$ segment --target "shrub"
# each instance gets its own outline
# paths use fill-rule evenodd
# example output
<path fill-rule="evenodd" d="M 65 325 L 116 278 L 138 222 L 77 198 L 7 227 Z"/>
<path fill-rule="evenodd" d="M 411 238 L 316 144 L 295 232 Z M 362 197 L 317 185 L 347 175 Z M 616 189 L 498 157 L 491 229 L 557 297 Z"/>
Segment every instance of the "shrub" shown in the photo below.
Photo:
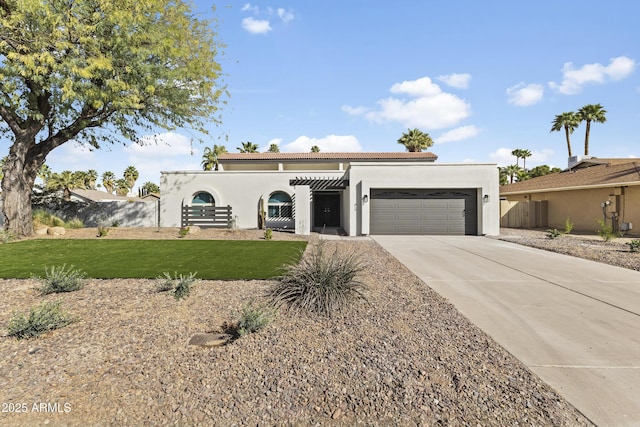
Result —
<path fill-rule="evenodd" d="M 4 243 L 8 243 L 16 239 L 15 234 L 9 231 L 4 230 L 0 230 L 0 242 Z"/>
<path fill-rule="evenodd" d="M 337 246 L 333 253 L 325 253 L 325 241 L 321 241 L 313 247 L 308 255 L 303 257 L 299 264 L 289 264 L 284 267 L 284 273 L 266 293 L 275 309 L 285 305 L 289 308 L 316 313 L 330 317 L 334 312 L 344 309 L 353 298 L 364 298 L 363 292 L 366 288 L 365 284 L 357 280 L 357 276 L 363 269 L 363 265 L 355 253 L 338 253 Z"/>
<path fill-rule="evenodd" d="M 32 216 L 34 223 L 39 224 L 45 225 L 51 227 L 58 226 L 65 227 L 65 222 L 60 218 L 43 209 L 38 209 L 33 212 Z"/>
<path fill-rule="evenodd" d="M 558 237 L 562 234 L 559 230 L 555 229 L 548 229 L 547 232 L 547 237 L 550 239 L 554 239 Z"/>
<path fill-rule="evenodd" d="M 619 236 L 619 234 L 614 232 L 612 226 L 607 224 L 606 224 L 604 220 L 596 220 L 596 222 L 600 225 L 600 229 L 596 231 L 598 234 L 604 241 L 608 241 L 614 238 Z"/>
<path fill-rule="evenodd" d="M 179 232 L 178 230 L 179 236 L 177 237 L 182 238 L 189 234 L 190 228 L 190 227 L 186 226 L 188 227 L 180 227 Z"/>
<path fill-rule="evenodd" d="M 27 315 L 16 313 L 15 312 L 9 323 L 8 328 L 10 336 L 14 336 L 19 339 L 36 337 L 47 331 L 57 329 L 65 326 L 73 322 L 72 317 L 60 309 L 60 301 L 57 302 L 48 302 L 36 307 L 32 307 Z"/>
<path fill-rule="evenodd" d="M 109 230 L 109 228 L 105 226 L 101 225 L 99 227 L 98 225 L 97 236 L 98 237 L 104 237 L 108 234 Z"/>
<path fill-rule="evenodd" d="M 156 288 L 158 292 L 163 292 L 173 290 L 173 295 L 176 300 L 185 299 L 189 296 L 192 284 L 196 281 L 196 273 L 190 273 L 188 277 L 181 274 L 178 276 L 176 272 L 173 277 L 168 273 L 164 271 L 163 275 L 157 278 Z"/>
<path fill-rule="evenodd" d="M 77 229 L 82 228 L 84 227 L 84 223 L 77 217 L 70 220 L 65 223 L 65 228 L 72 229 Z"/>
<path fill-rule="evenodd" d="M 252 300 L 249 303 L 244 305 L 236 323 L 236 330 L 238 335 L 242 336 L 247 334 L 256 332 L 264 327 L 271 322 L 275 314 L 273 310 L 263 304 L 255 304 Z"/>
<path fill-rule="evenodd" d="M 119 227 L 119 225 L 120 225 L 118 220 L 114 220 L 111 225 L 111 226 L 115 228 Z"/>
<path fill-rule="evenodd" d="M 59 267 L 51 266 L 51 268 L 45 267 L 45 278 L 37 277 L 35 278 L 40 281 L 42 286 L 39 289 L 42 295 L 54 293 L 70 292 L 78 290 L 85 286 L 86 282 L 85 275 L 81 270 L 75 269 L 71 265 L 68 269 L 65 264 Z"/>
<path fill-rule="evenodd" d="M 572 231 L 574 227 L 574 225 L 570 219 L 571 218 L 567 218 L 565 221 L 565 228 L 564 233 L 566 234 L 570 234 Z"/>
<path fill-rule="evenodd" d="M 272 240 L 273 236 L 273 232 L 271 228 L 267 228 L 264 232 L 264 239 L 268 241 Z"/>
<path fill-rule="evenodd" d="M 632 252 L 640 252 L 640 239 L 633 239 L 632 241 L 627 243 L 627 245 L 629 245 L 631 253 Z"/>

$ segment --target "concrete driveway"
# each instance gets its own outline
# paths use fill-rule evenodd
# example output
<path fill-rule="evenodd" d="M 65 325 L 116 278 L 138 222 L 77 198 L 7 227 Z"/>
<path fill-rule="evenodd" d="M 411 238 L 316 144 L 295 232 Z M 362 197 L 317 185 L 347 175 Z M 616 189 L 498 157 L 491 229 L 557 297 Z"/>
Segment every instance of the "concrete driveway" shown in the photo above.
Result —
<path fill-rule="evenodd" d="M 492 337 L 599 426 L 640 426 L 640 272 L 633 271 L 483 237 L 459 236 L 373 236 L 374 239 L 432 288 L 455 305 L 458 310 Z"/>

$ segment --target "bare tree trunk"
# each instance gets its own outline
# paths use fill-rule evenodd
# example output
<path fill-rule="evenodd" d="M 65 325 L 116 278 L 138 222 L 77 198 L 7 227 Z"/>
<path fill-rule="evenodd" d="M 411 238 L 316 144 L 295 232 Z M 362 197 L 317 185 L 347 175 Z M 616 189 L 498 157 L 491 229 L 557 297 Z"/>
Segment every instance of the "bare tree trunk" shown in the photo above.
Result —
<path fill-rule="evenodd" d="M 40 156 L 29 155 L 29 147 L 34 146 L 27 141 L 16 141 L 12 146 L 9 155 L 6 159 L 3 169 L 4 176 L 1 183 L 2 192 L 1 196 L 3 204 L 4 230 L 8 231 L 19 237 L 31 236 L 34 232 L 32 217 L 31 198 L 33 186 L 41 163 L 39 160 Z"/>
<path fill-rule="evenodd" d="M 588 119 L 586 122 L 585 142 L 585 147 L 584 152 L 585 156 L 589 154 L 589 143 L 590 127 L 590 123 L 591 123 Z"/>
<path fill-rule="evenodd" d="M 569 127 L 565 125 L 565 127 L 564 125 L 566 137 L 568 152 L 568 156 L 571 157 L 572 157 L 572 153 L 570 141 L 570 136 Z"/>

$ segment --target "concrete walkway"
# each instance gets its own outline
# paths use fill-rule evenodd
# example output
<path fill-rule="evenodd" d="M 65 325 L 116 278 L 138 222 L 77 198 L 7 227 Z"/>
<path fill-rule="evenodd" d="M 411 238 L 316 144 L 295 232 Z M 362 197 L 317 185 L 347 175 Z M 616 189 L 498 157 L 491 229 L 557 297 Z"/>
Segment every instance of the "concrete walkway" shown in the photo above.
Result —
<path fill-rule="evenodd" d="M 640 426 L 640 272 L 634 271 L 482 237 L 460 236 L 374 236 L 373 238 L 431 287 L 454 304 L 459 311 L 491 336 L 595 423 L 600 426 Z"/>

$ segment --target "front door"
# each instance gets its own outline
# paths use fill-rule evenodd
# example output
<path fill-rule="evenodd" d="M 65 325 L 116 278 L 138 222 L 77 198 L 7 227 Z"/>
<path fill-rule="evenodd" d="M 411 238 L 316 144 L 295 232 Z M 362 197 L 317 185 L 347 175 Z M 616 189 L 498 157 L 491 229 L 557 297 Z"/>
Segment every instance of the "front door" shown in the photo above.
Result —
<path fill-rule="evenodd" d="M 340 194 L 332 194 L 314 193 L 313 197 L 314 203 L 314 227 L 340 227 Z"/>

